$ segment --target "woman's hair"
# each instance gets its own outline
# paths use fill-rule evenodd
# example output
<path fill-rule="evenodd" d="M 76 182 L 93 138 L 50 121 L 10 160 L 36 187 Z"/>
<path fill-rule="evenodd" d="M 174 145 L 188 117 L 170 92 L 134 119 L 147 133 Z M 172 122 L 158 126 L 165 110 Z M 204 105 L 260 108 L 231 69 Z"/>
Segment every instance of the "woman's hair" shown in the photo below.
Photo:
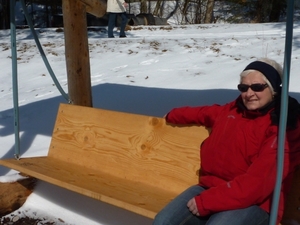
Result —
<path fill-rule="evenodd" d="M 257 60 L 258 61 L 266 63 L 273 67 L 278 73 L 280 75 L 281 81 L 282 79 L 283 73 L 283 69 L 281 65 L 274 60 L 267 58 L 262 58 Z M 265 75 L 262 74 L 263 76 L 264 81 L 267 83 L 271 90 L 273 95 L 277 94 L 276 93 L 274 90 L 274 88 L 271 84 L 269 80 L 267 79 Z M 247 76 L 247 75 L 255 70 L 250 69 L 248 70 L 244 70 L 240 75 L 240 82 L 241 82 L 243 77 Z"/>

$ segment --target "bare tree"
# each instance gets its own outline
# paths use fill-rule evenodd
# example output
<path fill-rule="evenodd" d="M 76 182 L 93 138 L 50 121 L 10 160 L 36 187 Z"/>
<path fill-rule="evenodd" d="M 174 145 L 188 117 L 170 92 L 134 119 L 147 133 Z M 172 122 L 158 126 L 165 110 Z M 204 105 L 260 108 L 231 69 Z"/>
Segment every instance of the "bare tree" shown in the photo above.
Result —
<path fill-rule="evenodd" d="M 143 13 L 148 13 L 147 1 L 145 0 L 141 0 L 140 5 L 140 12 Z"/>
<path fill-rule="evenodd" d="M 205 11 L 204 23 L 211 23 L 213 20 L 213 12 L 215 1 L 216 0 L 207 0 L 206 13 Z"/>
<path fill-rule="evenodd" d="M 281 0 L 273 0 L 272 3 L 271 10 L 269 18 L 269 22 L 278 22 L 280 18 L 281 15 L 286 8 L 286 2 Z"/>
<path fill-rule="evenodd" d="M 157 0 L 156 3 L 153 13 L 153 15 L 158 16 L 162 16 L 162 9 L 161 11 L 162 4 L 162 0 Z"/>
<path fill-rule="evenodd" d="M 1 0 L 0 3 L 0 29 L 9 29 L 10 27 L 10 1 L 5 0 Z"/>
<path fill-rule="evenodd" d="M 183 6 L 182 11 L 181 9 L 182 17 L 182 22 L 185 21 L 183 22 L 188 22 L 188 11 L 190 4 L 191 0 L 185 0 Z"/>
<path fill-rule="evenodd" d="M 182 16 L 182 23 L 189 24 L 200 24 L 204 22 L 204 20 L 206 12 L 206 8 L 207 2 L 209 0 L 184 0 L 184 2 L 182 4 L 181 10 L 180 12 Z"/>
<path fill-rule="evenodd" d="M 257 0 L 255 9 L 254 9 L 256 13 L 255 16 L 254 22 L 260 23 L 265 22 L 278 22 L 280 18 L 281 14 L 286 8 L 286 2 L 281 0 Z"/>
<path fill-rule="evenodd" d="M 197 24 L 201 24 L 202 22 L 202 14 L 203 16 L 202 9 L 202 2 L 201 0 L 197 0 L 195 4 L 195 8 L 194 19 L 193 18 L 192 23 Z"/>

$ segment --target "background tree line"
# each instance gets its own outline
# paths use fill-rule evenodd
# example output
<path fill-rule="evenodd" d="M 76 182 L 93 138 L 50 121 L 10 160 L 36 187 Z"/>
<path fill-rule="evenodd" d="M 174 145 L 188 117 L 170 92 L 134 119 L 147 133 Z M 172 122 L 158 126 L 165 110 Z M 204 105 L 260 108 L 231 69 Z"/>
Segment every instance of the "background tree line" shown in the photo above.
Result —
<path fill-rule="evenodd" d="M 37 4 L 44 6 L 45 22 L 48 28 L 50 26 L 49 21 L 49 20 L 45 18 L 59 13 L 61 13 L 62 0 L 25 0 L 25 3 L 28 8 L 29 6 L 29 11 L 32 12 L 32 16 L 34 19 L 34 15 L 35 11 L 33 8 L 34 5 Z M 9 0 L 0 0 L 0 29 L 9 29 L 10 27 L 10 7 L 11 1 Z M 18 2 L 18 0 L 15 1 Z"/>
<path fill-rule="evenodd" d="M 178 24 L 197 24 L 218 22 L 219 19 L 229 23 L 250 22 L 258 23 L 269 22 L 278 22 L 281 18 L 285 17 L 286 7 L 286 1 L 280 0 L 126 0 L 129 4 L 128 12 L 133 14 L 144 13 L 148 13 L 158 17 L 167 18 L 172 16 L 176 19 Z M 51 27 L 51 18 L 56 15 L 61 14 L 62 0 L 25 0 L 26 5 L 34 20 L 37 16 L 44 21 L 42 24 L 35 24 L 36 26 Z M 0 0 L 0 29 L 10 29 L 10 0 Z M 42 7 L 38 9 L 33 6 L 38 5 Z M 218 13 L 214 10 L 218 7 Z"/>

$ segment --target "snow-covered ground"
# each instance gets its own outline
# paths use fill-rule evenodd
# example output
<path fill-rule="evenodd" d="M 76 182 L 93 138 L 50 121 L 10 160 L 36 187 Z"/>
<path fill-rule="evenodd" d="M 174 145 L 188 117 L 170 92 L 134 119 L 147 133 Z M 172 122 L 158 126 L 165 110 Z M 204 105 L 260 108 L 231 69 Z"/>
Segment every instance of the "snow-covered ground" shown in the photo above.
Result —
<path fill-rule="evenodd" d="M 249 62 L 262 57 L 268 57 L 283 63 L 285 44 L 285 23 L 271 23 L 267 24 L 217 24 L 161 27 L 153 26 L 139 27 L 127 32 L 127 38 L 108 39 L 104 28 L 89 30 L 90 59 L 93 100 L 94 107 L 157 116 L 163 116 L 173 107 L 185 105 L 222 104 L 232 100 L 237 97 L 239 93 L 236 88 L 239 78 L 239 74 Z M 61 96 L 50 76 L 39 53 L 30 30 L 17 30 L 19 100 L 20 110 L 20 123 L 21 157 L 47 155 L 51 135 L 59 103 L 66 103 L 65 99 Z M 80 225 L 85 224 L 130 225 L 151 224 L 152 220 L 57 187 L 44 182 L 39 182 L 33 194 L 31 194 L 26 202 L 15 214 L 47 218 L 57 224 L 69 224 Z M 0 66 L 1 70 L 0 81 L 0 141 L 1 145 L 0 158 L 13 158 L 15 145 L 13 119 L 12 70 L 11 62 L 10 30 L 0 30 Z M 64 90 L 68 93 L 64 47 L 64 33 L 54 29 L 37 29 L 38 36 L 53 70 Z M 290 94 L 300 101 L 300 62 L 300 23 L 296 22 L 294 28 L 294 35 L 290 82 Z M 18 177 L 17 172 L 4 167 L 0 167 L 0 181 L 5 182 L 15 181 Z M 116 30 L 115 36 L 119 36 Z"/>

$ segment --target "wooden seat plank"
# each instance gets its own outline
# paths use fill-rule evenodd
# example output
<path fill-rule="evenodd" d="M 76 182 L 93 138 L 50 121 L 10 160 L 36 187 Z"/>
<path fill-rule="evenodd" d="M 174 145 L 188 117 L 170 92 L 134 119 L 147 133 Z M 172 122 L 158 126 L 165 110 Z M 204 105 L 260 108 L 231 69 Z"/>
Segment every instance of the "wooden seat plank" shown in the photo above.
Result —
<path fill-rule="evenodd" d="M 96 199 L 128 210 L 153 219 L 157 212 L 172 199 L 176 196 L 176 193 L 172 193 L 165 190 L 154 187 L 141 182 L 133 181 L 119 178 L 106 173 L 102 173 L 101 170 L 86 170 L 86 168 L 65 162 L 56 160 L 49 157 L 38 157 L 34 158 L 23 158 L 18 161 L 13 159 L 3 161 L 3 165 L 22 172 L 41 180 L 48 182 L 67 189 Z"/>

